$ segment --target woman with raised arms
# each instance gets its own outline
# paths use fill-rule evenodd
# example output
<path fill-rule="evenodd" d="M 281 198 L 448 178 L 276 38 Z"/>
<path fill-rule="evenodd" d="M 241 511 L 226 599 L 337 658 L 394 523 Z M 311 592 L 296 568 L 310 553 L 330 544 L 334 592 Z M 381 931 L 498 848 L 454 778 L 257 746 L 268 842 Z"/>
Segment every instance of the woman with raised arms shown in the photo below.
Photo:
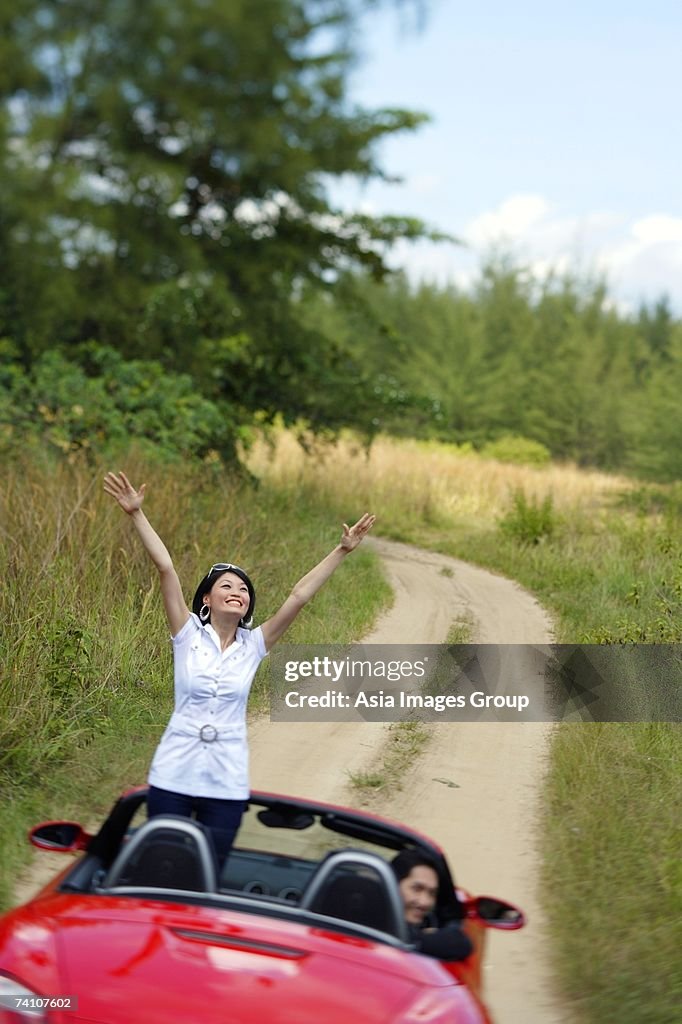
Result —
<path fill-rule="evenodd" d="M 136 489 L 123 472 L 108 472 L 104 480 L 104 489 L 130 518 L 159 575 L 161 593 L 173 643 L 175 704 L 173 714 L 156 750 L 149 773 L 148 815 L 175 814 L 195 818 L 211 830 L 219 862 L 223 862 L 234 840 L 249 794 L 246 708 L 249 691 L 259 663 L 290 626 L 304 605 L 313 597 L 351 551 L 360 544 L 376 519 L 366 512 L 352 528 L 344 524 L 341 539 L 331 552 L 295 584 L 290 594 L 273 616 L 254 629 L 255 589 L 245 570 L 229 562 L 215 562 L 197 585 L 190 611 L 168 550 L 142 510 L 146 484 Z"/>

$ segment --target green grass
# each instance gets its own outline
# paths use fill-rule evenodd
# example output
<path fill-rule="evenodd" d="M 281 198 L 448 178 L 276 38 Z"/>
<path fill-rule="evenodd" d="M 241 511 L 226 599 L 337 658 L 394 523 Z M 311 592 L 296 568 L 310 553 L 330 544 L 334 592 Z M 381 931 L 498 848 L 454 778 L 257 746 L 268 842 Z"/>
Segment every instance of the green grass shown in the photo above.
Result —
<path fill-rule="evenodd" d="M 466 520 L 450 522 L 448 529 L 414 525 L 383 529 L 386 536 L 448 554 L 502 572 L 530 589 L 553 615 L 557 626 L 557 640 L 564 642 L 600 642 L 604 639 L 650 642 L 677 642 L 682 639 L 682 526 L 678 523 L 642 522 L 641 517 L 608 513 L 596 522 L 578 512 L 549 539 L 536 543 L 524 543 L 492 525 L 474 524 Z"/>
<path fill-rule="evenodd" d="M 373 794 L 379 793 L 384 799 L 389 794 L 400 790 L 407 770 L 419 756 L 428 742 L 430 734 L 425 725 L 417 720 L 391 723 L 387 731 L 387 741 L 382 748 L 373 765 L 363 771 L 349 773 L 350 784 L 356 792 L 366 798 Z"/>
<path fill-rule="evenodd" d="M 445 643 L 451 645 L 465 644 L 470 643 L 473 635 L 474 627 L 473 617 L 469 615 L 463 615 L 455 620 L 450 627 L 447 635 Z"/>
<path fill-rule="evenodd" d="M 545 900 L 554 937 L 555 966 L 564 991 L 585 1021 L 617 1021 L 621 1024 L 672 1024 L 678 1017 L 682 994 L 679 961 L 682 943 L 682 804 L 680 784 L 682 765 L 679 727 L 662 724 L 595 724 L 563 727 L 557 731 L 547 789 L 543 844 Z"/>

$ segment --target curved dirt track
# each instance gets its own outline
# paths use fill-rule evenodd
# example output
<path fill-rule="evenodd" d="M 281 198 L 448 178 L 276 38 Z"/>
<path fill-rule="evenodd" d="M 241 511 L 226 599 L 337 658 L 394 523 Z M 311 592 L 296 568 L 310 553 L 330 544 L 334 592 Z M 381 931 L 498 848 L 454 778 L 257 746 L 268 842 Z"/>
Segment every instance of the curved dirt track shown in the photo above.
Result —
<path fill-rule="evenodd" d="M 489 933 L 483 989 L 496 1024 L 558 1024 L 569 1020 L 553 999 L 536 892 L 538 868 L 535 826 L 550 727 L 540 722 L 431 724 L 428 744 L 404 780 L 401 791 L 382 801 L 377 813 L 405 822 L 433 837 L 444 848 L 460 882 L 473 893 L 499 896 L 521 905 L 529 918 L 527 927 L 517 932 Z M 363 643 L 442 643 L 454 621 L 465 615 L 473 621 L 473 640 L 478 643 L 545 644 L 551 641 L 551 622 L 534 599 L 513 582 L 455 559 L 400 544 L 372 538 L 369 542 L 383 559 L 395 596 L 394 604 Z M 363 722 L 285 723 L 260 719 L 250 727 L 252 787 L 356 805 L 359 797 L 349 786 L 348 773 L 366 769 L 375 761 L 386 738 L 387 724 Z"/>

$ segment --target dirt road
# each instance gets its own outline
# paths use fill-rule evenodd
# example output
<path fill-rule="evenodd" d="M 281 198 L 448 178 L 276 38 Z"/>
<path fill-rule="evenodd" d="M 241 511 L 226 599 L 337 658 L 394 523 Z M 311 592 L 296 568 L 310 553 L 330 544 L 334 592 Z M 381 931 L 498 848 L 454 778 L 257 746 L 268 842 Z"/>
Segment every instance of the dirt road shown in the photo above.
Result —
<path fill-rule="evenodd" d="M 518 933 L 490 933 L 484 980 L 487 1001 L 498 1024 L 563 1024 L 569 1020 L 554 1000 L 544 952 L 542 921 L 536 893 L 537 865 L 535 824 L 550 727 L 540 723 L 479 723 L 442 723 L 430 726 L 430 741 L 396 794 L 381 800 L 380 814 L 406 822 L 430 835 L 445 849 L 460 881 L 473 893 L 501 896 L 524 907 L 530 924 Z M 370 634 L 362 638 L 365 643 L 443 643 L 454 620 L 467 616 L 473 621 L 473 640 L 478 643 L 545 644 L 551 640 L 551 621 L 533 598 L 511 581 L 453 559 L 400 544 L 374 539 L 370 542 L 383 559 L 396 598 L 393 605 Z M 387 726 L 379 723 L 274 723 L 262 718 L 251 727 L 252 786 L 353 805 L 358 795 L 349 789 L 349 773 L 370 768 L 385 742 Z"/>

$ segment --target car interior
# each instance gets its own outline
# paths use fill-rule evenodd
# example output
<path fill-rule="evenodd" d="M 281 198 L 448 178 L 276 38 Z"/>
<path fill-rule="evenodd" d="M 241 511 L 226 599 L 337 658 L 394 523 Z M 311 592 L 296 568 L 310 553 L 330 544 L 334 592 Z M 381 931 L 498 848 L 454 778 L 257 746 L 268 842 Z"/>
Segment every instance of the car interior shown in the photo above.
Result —
<path fill-rule="evenodd" d="M 389 860 L 399 850 L 416 845 L 414 833 L 354 812 L 321 807 L 311 802 L 258 795 L 252 796 L 235 843 L 225 863 L 219 870 L 209 831 L 195 820 L 169 815 L 146 819 L 146 790 L 142 788 L 122 796 L 100 830 L 89 843 L 87 852 L 60 884 L 63 890 L 192 902 L 315 923 L 366 934 L 376 940 L 403 945 L 408 943 L 401 897 Z M 448 868 L 440 852 L 425 840 L 423 845 L 442 867 L 443 883 L 441 889 L 450 905 L 437 909 L 445 919 L 461 916 Z"/>

